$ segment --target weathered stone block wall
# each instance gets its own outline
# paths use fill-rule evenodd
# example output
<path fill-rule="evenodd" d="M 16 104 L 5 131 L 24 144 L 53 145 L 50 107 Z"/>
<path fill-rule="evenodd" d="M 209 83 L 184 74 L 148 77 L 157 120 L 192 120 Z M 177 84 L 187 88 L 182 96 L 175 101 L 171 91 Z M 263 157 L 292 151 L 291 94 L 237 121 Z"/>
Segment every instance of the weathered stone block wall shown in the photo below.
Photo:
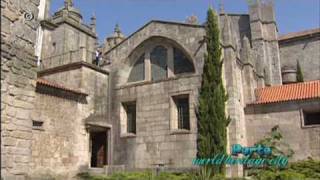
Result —
<path fill-rule="evenodd" d="M 108 93 L 108 89 L 109 81 L 107 72 L 99 72 L 90 68 L 83 66 L 69 69 L 67 68 L 63 71 L 51 73 L 43 73 L 42 78 L 46 79 L 72 89 L 87 93 L 88 94 L 86 108 L 87 112 L 83 111 L 87 115 L 83 115 L 83 118 L 87 116 L 91 113 L 95 113 L 98 111 L 103 114 L 107 114 Z"/>
<path fill-rule="evenodd" d="M 80 60 L 86 61 L 91 64 L 94 56 L 96 39 L 95 38 L 84 33 L 80 30 L 68 24 L 65 23 L 60 25 L 54 29 L 45 29 L 43 41 L 45 42 L 43 44 L 42 59 L 44 62 L 49 60 L 60 61 L 65 62 L 62 64 L 66 64 L 71 62 L 82 61 Z M 85 52 L 82 54 L 81 48 L 84 48 Z M 74 52 L 70 55 L 69 51 L 73 51 Z"/>
<path fill-rule="evenodd" d="M 32 133 L 31 129 L 32 125 L 30 114 L 34 108 L 34 104 L 35 92 L 34 93 L 36 75 L 35 66 L 35 58 L 25 52 L 19 48 L 7 46 L 6 44 L 2 44 L 1 47 L 1 173 L 1 177 L 8 179 L 19 178 L 24 179 L 29 172 L 31 157 L 31 145 Z"/>
<path fill-rule="evenodd" d="M 202 74 L 203 59 L 205 51 L 205 44 L 203 40 L 206 32 L 202 26 L 165 22 L 152 21 L 136 32 L 128 39 L 121 43 L 107 54 L 105 54 L 106 58 L 112 61 L 111 67 L 104 67 L 110 69 L 110 85 L 112 85 L 110 92 L 110 113 L 114 136 L 113 141 L 113 164 L 118 165 L 124 164 L 129 169 L 156 167 L 156 164 L 164 163 L 165 167 L 174 168 L 188 168 L 192 167 L 192 158 L 196 158 L 196 119 L 194 110 L 197 98 L 198 92 L 197 92 L 201 82 L 199 74 Z M 197 73 L 183 77 L 174 77 L 156 82 L 141 82 L 137 84 L 133 83 L 130 86 L 127 82 L 128 76 L 135 59 L 129 58 L 139 50 L 147 48 L 145 42 L 153 39 L 161 39 L 163 43 L 168 43 L 181 49 L 191 57 Z M 190 102 L 190 111 L 191 131 L 184 134 L 174 134 L 170 128 L 170 100 L 171 96 L 179 94 L 189 94 Z M 136 101 L 137 109 L 137 133 L 135 137 L 126 136 L 121 134 L 120 116 L 121 102 L 127 102 L 129 101 Z"/>
<path fill-rule="evenodd" d="M 104 73 L 98 72 L 94 70 L 89 68 L 83 67 L 82 70 L 81 88 L 84 92 L 88 93 L 88 98 L 87 96 L 88 102 L 87 113 L 92 113 L 101 115 L 105 116 L 105 121 L 107 121 L 109 96 L 109 75 Z"/>
<path fill-rule="evenodd" d="M 93 117 L 97 115 L 104 116 L 103 120 L 107 122 L 108 102 L 108 75 L 86 67 L 82 66 L 75 69 L 71 69 L 57 73 L 47 74 L 42 74 L 42 78 L 62 85 L 75 90 L 79 90 L 88 94 L 85 101 L 74 101 L 45 94 L 37 93 L 36 102 L 36 109 L 33 115 L 34 120 L 39 121 L 43 121 L 44 130 L 33 130 L 33 138 L 32 155 L 33 159 L 32 164 L 33 169 L 32 173 L 34 177 L 44 177 L 45 175 L 62 179 L 67 179 L 72 177 L 77 173 L 88 168 L 90 159 L 89 148 L 89 134 L 86 128 L 85 122 L 89 115 Z"/>
<path fill-rule="evenodd" d="M 280 104 L 275 104 L 256 106 L 250 106 L 246 108 L 246 124 L 248 144 L 250 146 L 254 145 L 258 141 L 268 134 L 273 126 L 279 125 L 281 133 L 282 133 L 284 142 L 288 143 L 295 153 L 292 160 L 296 161 L 297 160 L 307 159 L 309 157 L 316 159 L 320 159 L 320 153 L 319 149 L 320 145 L 320 127 L 303 127 L 302 122 L 303 116 L 300 111 L 301 109 L 304 110 L 312 108 L 320 109 L 320 102 L 316 100 L 312 101 L 300 102 L 291 102 Z"/>
<path fill-rule="evenodd" d="M 31 155 L 32 123 L 30 114 L 34 107 L 36 68 L 35 70 L 36 60 L 34 56 L 34 48 L 36 37 L 36 31 L 38 24 L 37 19 L 39 0 L 31 1 L 32 0 L 16 1 L 2 0 L 1 3 L 1 178 L 6 180 L 17 179 L 25 180 L 30 169 Z M 26 20 L 25 15 L 27 13 L 33 15 L 33 19 Z"/>
<path fill-rule="evenodd" d="M 197 128 L 195 110 L 195 106 L 197 99 L 198 88 L 200 85 L 200 77 L 196 75 L 193 76 L 161 81 L 161 82 L 138 85 L 130 87 L 124 87 L 116 90 L 114 100 L 112 103 L 112 118 L 114 125 L 114 135 L 116 136 L 114 142 L 114 164 L 125 164 L 127 168 L 145 168 L 156 167 L 156 164 L 164 163 L 167 168 L 188 168 L 192 167 L 192 159 L 196 157 L 196 146 Z M 190 132 L 180 134 L 170 127 L 170 98 L 175 95 L 189 94 L 190 114 Z M 121 102 L 127 102 L 129 101 L 136 101 L 137 113 L 136 125 L 137 131 L 136 136 L 132 137 L 123 135 L 120 131 L 120 110 Z"/>
<path fill-rule="evenodd" d="M 75 69 L 67 69 L 63 71 L 57 72 L 47 73 L 41 74 L 41 78 L 43 78 L 49 80 L 50 82 L 54 82 L 69 88 L 78 90 L 84 90 L 82 89 L 81 89 L 82 75 L 82 70 L 81 68 L 77 68 Z"/>
<path fill-rule="evenodd" d="M 304 77 L 304 81 L 319 80 L 320 78 L 320 35 L 310 38 L 306 38 L 298 40 L 295 40 L 287 42 L 279 42 L 280 49 L 281 65 L 282 67 L 287 66 L 295 68 L 297 67 L 297 61 L 299 61 Z"/>
<path fill-rule="evenodd" d="M 32 115 L 32 120 L 43 122 L 43 128 L 39 129 L 33 129 L 32 132 L 33 135 L 32 140 L 32 163 L 30 163 L 31 171 L 31 177 L 36 178 L 45 178 L 52 177 L 63 180 L 72 177 L 79 171 L 88 167 L 89 157 L 89 146 L 88 141 L 89 137 L 86 131 L 81 114 L 82 107 L 86 105 L 76 101 L 41 93 L 37 93 L 35 106 L 35 110 Z"/>
<path fill-rule="evenodd" d="M 260 76 L 258 84 L 259 87 L 264 87 L 264 85 L 281 85 L 282 81 L 281 73 L 279 48 L 278 46 L 277 27 L 275 19 L 275 15 L 274 11 L 273 4 L 269 2 L 262 3 L 251 4 L 249 10 L 250 19 L 251 35 L 252 39 L 251 39 L 254 52 L 256 73 Z M 265 81 L 263 83 L 262 77 Z"/>

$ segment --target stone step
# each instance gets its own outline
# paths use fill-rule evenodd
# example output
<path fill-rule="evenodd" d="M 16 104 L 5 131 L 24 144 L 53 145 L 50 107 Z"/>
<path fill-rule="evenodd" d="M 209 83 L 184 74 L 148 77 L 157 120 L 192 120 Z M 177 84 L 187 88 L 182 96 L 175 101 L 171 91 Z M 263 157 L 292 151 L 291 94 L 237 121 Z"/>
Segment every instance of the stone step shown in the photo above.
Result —
<path fill-rule="evenodd" d="M 88 173 L 95 175 L 100 175 L 98 174 L 102 175 L 100 174 L 106 174 L 106 168 L 105 167 L 103 168 L 90 168 L 88 169 Z"/>

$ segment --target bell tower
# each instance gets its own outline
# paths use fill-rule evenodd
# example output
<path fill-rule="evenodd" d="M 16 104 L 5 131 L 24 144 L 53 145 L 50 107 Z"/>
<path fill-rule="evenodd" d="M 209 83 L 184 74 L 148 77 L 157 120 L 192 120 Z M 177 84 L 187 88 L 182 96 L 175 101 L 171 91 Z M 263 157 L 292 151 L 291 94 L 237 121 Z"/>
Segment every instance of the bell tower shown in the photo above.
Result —
<path fill-rule="evenodd" d="M 43 37 L 41 49 L 41 53 L 40 57 L 42 62 L 41 67 L 45 69 L 51 68 L 75 62 L 82 61 L 89 63 L 92 63 L 95 55 L 94 55 L 96 48 L 97 37 L 95 24 L 90 26 L 83 24 L 83 18 L 79 10 L 76 7 L 75 9 L 73 0 L 64 0 L 64 6 L 54 13 L 52 17 L 45 18 L 41 23 L 43 30 Z M 95 23 L 95 17 L 94 20 Z"/>

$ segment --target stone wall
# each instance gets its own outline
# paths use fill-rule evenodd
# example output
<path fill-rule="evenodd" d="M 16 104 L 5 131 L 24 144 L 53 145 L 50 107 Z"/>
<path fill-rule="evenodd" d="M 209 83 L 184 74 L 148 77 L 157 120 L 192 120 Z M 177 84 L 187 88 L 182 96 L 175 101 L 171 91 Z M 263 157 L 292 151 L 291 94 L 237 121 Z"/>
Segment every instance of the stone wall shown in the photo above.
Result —
<path fill-rule="evenodd" d="M 71 64 L 65 66 L 59 70 L 53 71 L 40 71 L 41 77 L 50 81 L 57 83 L 66 87 L 84 92 L 88 94 L 86 107 L 86 111 L 81 111 L 85 113 L 84 118 L 88 116 L 90 113 L 94 113 L 99 112 L 106 115 L 107 114 L 108 92 L 109 85 L 108 72 L 103 70 L 100 70 L 94 66 L 89 64 L 84 65 L 78 64 Z"/>
<path fill-rule="evenodd" d="M 145 168 L 156 167 L 156 164 L 165 164 L 165 167 L 174 168 L 188 168 L 192 167 L 192 159 L 196 157 L 196 146 L 197 128 L 195 112 L 195 106 L 197 99 L 197 91 L 200 84 L 199 76 L 192 76 L 181 78 L 161 81 L 156 83 L 145 84 L 117 89 L 112 104 L 112 119 L 115 127 L 114 132 L 115 136 L 114 149 L 114 164 L 125 164 L 127 168 Z M 170 98 L 180 94 L 189 94 L 190 114 L 190 131 L 180 134 L 173 129 L 170 124 L 172 120 L 170 117 Z M 136 124 L 137 132 L 135 136 L 127 136 L 120 131 L 120 112 L 121 102 L 136 101 L 137 111 L 137 115 Z"/>
<path fill-rule="evenodd" d="M 51 64 L 66 64 L 71 62 L 86 61 L 91 64 L 94 56 L 95 44 L 96 41 L 95 38 L 86 34 L 82 32 L 78 29 L 68 24 L 64 23 L 53 29 L 44 28 L 43 49 L 41 56 L 42 56 L 42 60 L 44 64 L 48 64 L 47 60 L 48 61 L 55 61 Z M 82 47 L 86 51 L 82 52 Z M 47 68 L 49 67 L 44 67 Z"/>
<path fill-rule="evenodd" d="M 158 166 L 155 164 L 165 164 L 165 167 L 172 168 L 192 168 L 192 159 L 196 157 L 196 119 L 194 110 L 197 99 L 198 91 L 201 82 L 199 76 L 202 72 L 203 61 L 205 46 L 203 39 L 205 34 L 203 26 L 157 21 L 152 21 L 133 34 L 104 56 L 112 61 L 112 65 L 103 67 L 110 70 L 110 85 L 112 85 L 110 91 L 110 121 L 112 124 L 114 137 L 113 144 L 113 165 L 125 165 L 129 169 L 142 169 Z M 138 56 L 152 45 L 152 41 L 157 44 L 169 45 L 181 49 L 193 62 L 196 73 L 180 76 L 171 75 L 168 68 L 168 78 L 154 82 L 147 80 L 141 82 L 127 83 L 128 77 L 135 62 L 136 58 L 131 58 Z M 191 130 L 180 134 L 176 132 L 171 128 L 170 121 L 170 97 L 180 94 L 189 94 L 190 116 Z M 136 125 L 137 123 L 137 133 L 133 136 L 124 134 L 120 124 L 121 114 L 121 102 L 136 101 L 137 113 Z"/>
<path fill-rule="evenodd" d="M 90 154 L 89 133 L 86 124 L 88 118 L 95 120 L 97 116 L 102 117 L 98 123 L 102 124 L 107 122 L 108 114 L 108 73 L 105 71 L 100 71 L 89 65 L 73 64 L 66 66 L 58 71 L 43 71 L 39 72 L 42 78 L 61 85 L 67 88 L 83 92 L 89 95 L 84 99 L 56 97 L 54 93 L 60 91 L 56 89 L 52 94 L 47 94 L 39 92 L 36 95 L 36 106 L 32 116 L 34 121 L 43 121 L 43 129 L 33 129 L 32 159 L 32 168 L 33 166 L 32 176 L 39 178 L 47 176 L 59 179 L 67 179 L 72 177 L 79 172 L 89 168 L 90 160 Z"/>
<path fill-rule="evenodd" d="M 282 67 L 287 66 L 295 68 L 297 67 L 297 61 L 299 61 L 304 77 L 304 81 L 319 80 L 320 78 L 320 35 L 316 35 L 316 36 L 308 38 L 299 39 L 286 42 L 279 42 L 280 47 L 281 65 Z"/>
<path fill-rule="evenodd" d="M 82 108 L 86 105 L 74 99 L 69 99 L 55 96 L 55 92 L 60 91 L 56 89 L 53 94 L 47 94 L 39 91 L 36 96 L 35 110 L 32 115 L 32 120 L 43 122 L 42 128 L 34 128 L 32 131 L 32 163 L 30 163 L 31 171 L 31 177 L 36 178 L 48 178 L 50 177 L 63 180 L 74 176 L 79 171 L 88 168 L 89 158 L 88 154 L 89 146 L 88 142 L 89 136 L 86 131 L 81 114 Z"/>
<path fill-rule="evenodd" d="M 246 108 L 246 124 L 248 144 L 250 146 L 254 145 L 258 141 L 268 134 L 274 126 L 279 125 L 280 129 L 284 139 L 282 140 L 286 143 L 288 143 L 295 153 L 292 160 L 296 161 L 297 160 L 307 159 L 309 157 L 316 159 L 320 159 L 320 153 L 319 149 L 320 145 L 320 126 L 309 127 L 305 127 L 302 125 L 303 119 L 303 115 L 300 110 L 308 110 L 313 109 L 320 110 L 320 103 L 317 99 L 312 101 L 291 102 L 283 103 L 262 105 L 258 105 L 250 106 Z"/>
<path fill-rule="evenodd" d="M 18 179 L 25 180 L 30 169 L 31 155 L 32 123 L 30 114 L 34 107 L 36 69 L 36 58 L 34 55 L 34 48 L 36 37 L 36 31 L 38 26 L 37 19 L 39 0 L 31 1 L 32 0 L 16 1 L 3 0 L 1 3 L 1 178 L 8 180 Z"/>

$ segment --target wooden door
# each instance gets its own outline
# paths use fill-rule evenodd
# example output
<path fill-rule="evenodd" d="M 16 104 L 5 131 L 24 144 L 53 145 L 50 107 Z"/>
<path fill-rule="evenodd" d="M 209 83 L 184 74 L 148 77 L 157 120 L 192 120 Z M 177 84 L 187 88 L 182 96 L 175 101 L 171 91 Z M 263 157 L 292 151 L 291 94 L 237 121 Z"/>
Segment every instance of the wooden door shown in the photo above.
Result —
<path fill-rule="evenodd" d="M 92 148 L 91 163 L 91 167 L 102 167 L 107 164 L 107 133 L 105 132 L 94 132 L 96 133 L 92 133 L 92 139 L 91 137 L 92 143 Z"/>

